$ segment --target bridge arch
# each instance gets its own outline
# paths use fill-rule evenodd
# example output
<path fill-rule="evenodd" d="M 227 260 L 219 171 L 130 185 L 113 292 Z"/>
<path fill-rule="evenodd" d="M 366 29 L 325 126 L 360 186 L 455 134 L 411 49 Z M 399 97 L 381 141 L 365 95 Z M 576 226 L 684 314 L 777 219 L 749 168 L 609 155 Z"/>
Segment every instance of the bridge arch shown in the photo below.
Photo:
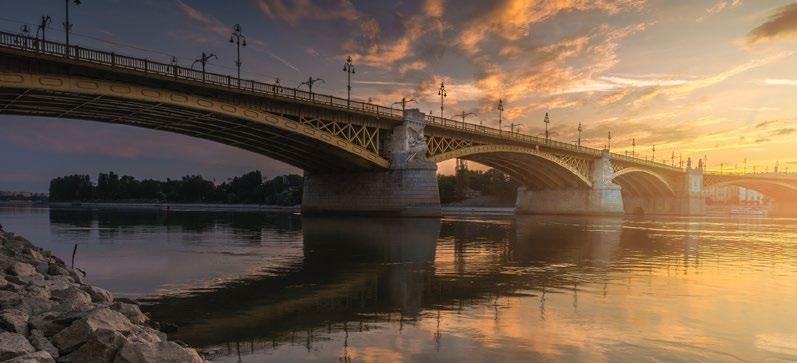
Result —
<path fill-rule="evenodd" d="M 675 196 L 675 190 L 670 181 L 660 174 L 647 169 L 635 167 L 626 167 L 614 173 L 613 180 L 616 184 L 620 185 L 624 195 L 636 197 L 655 197 L 664 196 L 668 197 Z"/>
<path fill-rule="evenodd" d="M 512 145 L 477 145 L 429 156 L 429 161 L 440 162 L 455 158 L 459 158 L 472 161 L 497 169 L 511 176 L 531 190 L 581 188 L 590 188 L 592 184 L 588 176 L 588 170 L 580 170 L 555 155 L 532 148 Z"/>
<path fill-rule="evenodd" d="M 243 103 L 237 104 L 207 96 L 196 95 L 163 87 L 142 86 L 134 82 L 113 81 L 70 75 L 52 74 L 0 73 L 0 114 L 78 119 L 128 125 L 177 133 L 209 140 L 255 152 L 311 172 L 320 172 L 344 170 L 383 170 L 388 168 L 388 161 L 375 152 L 324 130 Z"/>
<path fill-rule="evenodd" d="M 772 180 L 764 178 L 748 177 L 730 177 L 717 178 L 710 176 L 706 178 L 705 188 L 714 187 L 734 186 L 741 187 L 757 191 L 776 201 L 784 201 L 797 202 L 797 180 L 790 183 L 786 181 Z"/>

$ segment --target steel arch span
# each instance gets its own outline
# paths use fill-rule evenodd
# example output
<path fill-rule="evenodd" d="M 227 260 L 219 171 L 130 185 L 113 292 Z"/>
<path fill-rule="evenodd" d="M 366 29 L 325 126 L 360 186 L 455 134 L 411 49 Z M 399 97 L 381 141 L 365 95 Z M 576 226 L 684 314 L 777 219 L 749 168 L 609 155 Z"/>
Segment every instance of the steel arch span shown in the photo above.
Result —
<path fill-rule="evenodd" d="M 133 82 L 112 81 L 69 75 L 55 74 L 0 73 L 0 114 L 78 119 L 128 125 L 183 134 L 225 144 L 258 153 L 308 171 L 321 172 L 348 170 L 382 170 L 388 168 L 388 161 L 378 154 L 379 128 L 364 125 L 341 125 L 308 116 L 297 120 L 242 103 L 236 104 L 227 100 L 183 92 L 165 87 L 146 87 Z"/>
<path fill-rule="evenodd" d="M 655 197 L 659 196 L 668 197 L 675 196 L 676 192 L 672 182 L 667 177 L 648 169 L 636 167 L 626 167 L 614 173 L 613 181 L 622 187 L 623 194 L 628 196 L 639 197 Z"/>
<path fill-rule="evenodd" d="M 554 154 L 527 147 L 511 145 L 479 145 L 466 147 L 434 155 L 429 156 L 429 160 L 437 163 L 454 158 L 459 158 L 476 162 L 501 171 L 511 176 L 528 188 L 533 190 L 554 189 L 569 189 L 573 188 L 582 189 L 590 188 L 592 183 L 589 177 L 589 163 L 585 160 L 579 165 L 573 165 L 566 159 Z"/>

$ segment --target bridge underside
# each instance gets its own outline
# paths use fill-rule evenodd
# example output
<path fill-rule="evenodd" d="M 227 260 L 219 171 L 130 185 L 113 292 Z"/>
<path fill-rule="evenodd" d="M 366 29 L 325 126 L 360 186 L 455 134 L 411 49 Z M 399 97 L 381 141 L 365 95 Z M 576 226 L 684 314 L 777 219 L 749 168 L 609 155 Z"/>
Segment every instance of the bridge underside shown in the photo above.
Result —
<path fill-rule="evenodd" d="M 548 160 L 532 155 L 517 153 L 496 152 L 492 153 L 475 154 L 463 157 L 463 159 L 479 163 L 503 172 L 521 183 L 529 190 L 572 189 L 586 189 L 590 186 L 580 177 L 569 170 Z"/>
<path fill-rule="evenodd" d="M 292 131 L 267 123 L 228 115 L 224 113 L 179 106 L 162 102 L 147 102 L 112 96 L 22 88 L 0 88 L 0 114 L 88 120 L 141 127 L 176 133 L 209 140 L 251 151 L 286 163 L 310 172 L 331 172 L 372 170 L 376 167 L 374 163 L 339 147 L 320 142 L 315 138 L 299 130 Z"/>

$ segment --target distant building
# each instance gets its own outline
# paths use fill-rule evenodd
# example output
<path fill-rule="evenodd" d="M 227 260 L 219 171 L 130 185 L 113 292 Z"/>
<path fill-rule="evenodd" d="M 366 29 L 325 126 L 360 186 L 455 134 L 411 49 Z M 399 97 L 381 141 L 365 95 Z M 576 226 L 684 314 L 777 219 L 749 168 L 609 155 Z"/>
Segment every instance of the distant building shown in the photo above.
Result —
<path fill-rule="evenodd" d="M 754 190 L 736 186 L 723 186 L 719 187 L 710 187 L 705 189 L 705 196 L 708 202 L 712 204 L 751 205 L 766 204 L 767 198 L 761 193 Z"/>

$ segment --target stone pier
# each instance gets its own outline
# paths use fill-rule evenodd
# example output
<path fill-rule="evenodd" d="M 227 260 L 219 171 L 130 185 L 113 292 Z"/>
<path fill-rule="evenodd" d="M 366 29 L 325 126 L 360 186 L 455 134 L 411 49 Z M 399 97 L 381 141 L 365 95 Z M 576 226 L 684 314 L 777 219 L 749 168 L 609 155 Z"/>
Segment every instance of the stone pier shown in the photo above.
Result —
<path fill-rule="evenodd" d="M 674 195 L 668 196 L 623 196 L 624 209 L 627 214 L 640 215 L 663 215 L 696 216 L 704 215 L 706 210 L 705 199 L 703 192 L 703 175 L 704 169 L 701 161 L 696 169 L 691 167 L 691 159 L 687 164 L 687 173 L 679 177 L 674 186 Z"/>
<path fill-rule="evenodd" d="M 613 172 L 608 151 L 604 151 L 603 155 L 594 161 L 590 177 L 593 187 L 582 189 L 545 190 L 528 190 L 523 187 L 518 188 L 516 204 L 516 214 L 551 214 L 574 215 L 622 215 L 624 211 L 620 186 L 612 182 Z"/>
<path fill-rule="evenodd" d="M 405 111 L 403 124 L 394 128 L 388 143 L 387 152 L 390 159 L 390 169 L 382 171 L 370 171 L 327 174 L 305 174 L 303 195 L 302 212 L 306 214 L 337 214 L 430 217 L 440 216 L 441 212 L 436 172 L 437 168 L 436 164 L 425 159 L 426 151 L 426 143 L 423 131 L 425 124 L 424 115 L 416 109 L 410 109 Z"/>

